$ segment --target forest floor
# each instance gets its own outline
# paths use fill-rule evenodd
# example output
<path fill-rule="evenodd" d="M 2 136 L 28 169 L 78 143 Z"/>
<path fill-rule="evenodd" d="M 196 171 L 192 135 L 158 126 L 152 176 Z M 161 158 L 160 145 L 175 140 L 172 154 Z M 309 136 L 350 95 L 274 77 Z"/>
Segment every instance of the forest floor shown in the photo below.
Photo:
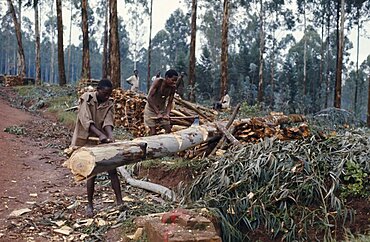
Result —
<path fill-rule="evenodd" d="M 104 177 L 98 178 L 98 184 L 96 188 L 95 202 L 97 213 L 93 223 L 85 216 L 86 190 L 84 182 L 76 183 L 68 169 L 62 166 L 67 157 L 63 153 L 63 149 L 69 146 L 73 127 L 66 127 L 56 121 L 55 117 L 51 113 L 43 112 L 32 113 L 12 106 L 13 102 L 19 98 L 12 88 L 0 87 L 0 148 L 0 241 L 64 241 L 68 240 L 111 241 L 125 241 L 125 234 L 135 232 L 134 224 L 124 222 L 136 216 L 174 209 L 176 204 L 167 204 L 157 195 L 127 186 L 122 182 L 122 193 L 125 203 L 125 211 L 114 206 L 114 196 L 112 190 L 109 186 L 109 180 Z M 191 173 L 183 167 L 169 171 L 163 166 L 140 169 L 140 176 L 151 181 L 174 189 L 180 181 L 190 182 L 192 178 Z M 355 210 L 357 215 L 350 227 L 352 233 L 368 231 L 369 225 L 370 202 L 364 199 L 354 199 L 346 203 Z M 261 241 L 270 241 L 262 234 L 257 231 L 253 234 Z M 342 239 L 344 231 L 337 231 Z M 122 226 L 126 226 L 126 231 L 123 231 Z M 73 228 L 72 233 L 68 228 Z"/>

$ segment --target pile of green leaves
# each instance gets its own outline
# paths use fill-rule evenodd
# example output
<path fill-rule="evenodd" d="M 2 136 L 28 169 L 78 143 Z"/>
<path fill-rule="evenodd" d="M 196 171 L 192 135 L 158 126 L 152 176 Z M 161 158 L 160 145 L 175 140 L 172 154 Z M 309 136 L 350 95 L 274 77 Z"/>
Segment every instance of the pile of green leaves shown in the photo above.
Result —
<path fill-rule="evenodd" d="M 183 202 L 198 207 L 207 207 L 220 219 L 223 236 L 223 241 L 243 241 L 254 238 L 248 237 L 258 230 L 272 239 L 277 238 L 287 241 L 302 240 L 331 239 L 333 230 L 342 229 L 352 218 L 353 213 L 345 205 L 345 197 L 349 195 L 368 196 L 370 189 L 369 179 L 370 165 L 370 136 L 368 130 L 357 130 L 338 135 L 334 135 L 324 140 L 318 140 L 313 135 L 310 139 L 294 141 L 280 141 L 273 139 L 266 139 L 256 144 L 247 144 L 241 149 L 231 150 L 224 156 L 207 160 L 208 168 L 189 186 L 182 191 Z M 361 187 L 362 193 L 358 194 Z"/>

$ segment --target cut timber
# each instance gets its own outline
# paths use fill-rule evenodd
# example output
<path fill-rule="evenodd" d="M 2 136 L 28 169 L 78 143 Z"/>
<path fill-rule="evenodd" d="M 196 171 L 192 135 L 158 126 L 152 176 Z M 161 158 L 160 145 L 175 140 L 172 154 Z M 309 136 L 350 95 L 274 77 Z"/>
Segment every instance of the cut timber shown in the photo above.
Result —
<path fill-rule="evenodd" d="M 131 141 L 124 141 L 88 147 L 82 147 L 74 152 L 70 158 L 66 161 L 64 165 L 69 168 L 74 175 L 76 180 L 82 180 L 90 177 L 102 172 L 110 170 L 120 166 L 138 162 L 146 158 L 152 158 L 168 156 L 195 146 L 200 144 L 217 135 L 217 128 L 211 124 L 199 126 L 192 126 L 186 129 L 172 133 L 138 138 Z"/>
<path fill-rule="evenodd" d="M 169 200 L 174 201 L 176 200 L 176 196 L 174 192 L 168 188 L 154 183 L 139 180 L 132 178 L 127 170 L 123 167 L 118 167 L 118 169 L 121 174 L 125 179 L 128 184 L 134 187 L 135 187 L 147 190 L 161 195 L 165 198 Z"/>

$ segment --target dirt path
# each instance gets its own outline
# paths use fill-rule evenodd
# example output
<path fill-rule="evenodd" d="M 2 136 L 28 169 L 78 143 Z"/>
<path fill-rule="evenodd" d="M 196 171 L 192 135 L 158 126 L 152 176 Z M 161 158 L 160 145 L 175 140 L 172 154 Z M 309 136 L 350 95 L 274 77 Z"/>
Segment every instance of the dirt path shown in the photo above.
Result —
<path fill-rule="evenodd" d="M 42 118 L 29 113 L 9 106 L 9 103 L 0 96 L 0 148 L 1 146 L 0 158 L 0 241 L 13 241 L 15 240 L 24 241 L 24 237 L 20 235 L 17 226 L 17 220 L 9 217 L 12 211 L 27 208 L 31 210 L 46 201 L 55 199 L 56 197 L 69 196 L 77 194 L 83 194 L 85 191 L 81 185 L 74 184 L 67 169 L 62 167 L 61 164 L 64 159 L 60 154 L 60 150 L 53 148 L 47 148 L 47 142 L 41 139 L 37 140 L 26 135 L 17 135 L 4 132 L 4 128 L 15 127 L 25 127 L 26 132 L 35 125 L 35 130 L 48 130 L 43 126 L 48 124 Z M 53 125 L 51 121 L 49 125 Z"/>

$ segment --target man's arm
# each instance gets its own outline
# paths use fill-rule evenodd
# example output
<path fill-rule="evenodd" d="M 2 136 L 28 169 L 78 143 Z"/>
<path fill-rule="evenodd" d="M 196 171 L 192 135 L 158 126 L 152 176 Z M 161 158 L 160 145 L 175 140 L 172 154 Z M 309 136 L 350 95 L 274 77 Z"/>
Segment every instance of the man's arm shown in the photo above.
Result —
<path fill-rule="evenodd" d="M 173 104 L 174 96 L 176 89 L 174 89 L 171 93 L 169 97 L 168 98 L 167 106 L 166 107 L 166 113 L 165 111 L 166 117 L 164 118 L 169 118 L 170 113 L 172 109 Z"/>
<path fill-rule="evenodd" d="M 157 106 L 155 104 L 154 96 L 157 91 L 158 91 L 159 85 L 159 79 L 155 79 L 153 83 L 151 88 L 150 89 L 147 97 L 148 103 L 153 110 L 158 115 L 160 114 L 160 110 L 158 110 Z"/>

